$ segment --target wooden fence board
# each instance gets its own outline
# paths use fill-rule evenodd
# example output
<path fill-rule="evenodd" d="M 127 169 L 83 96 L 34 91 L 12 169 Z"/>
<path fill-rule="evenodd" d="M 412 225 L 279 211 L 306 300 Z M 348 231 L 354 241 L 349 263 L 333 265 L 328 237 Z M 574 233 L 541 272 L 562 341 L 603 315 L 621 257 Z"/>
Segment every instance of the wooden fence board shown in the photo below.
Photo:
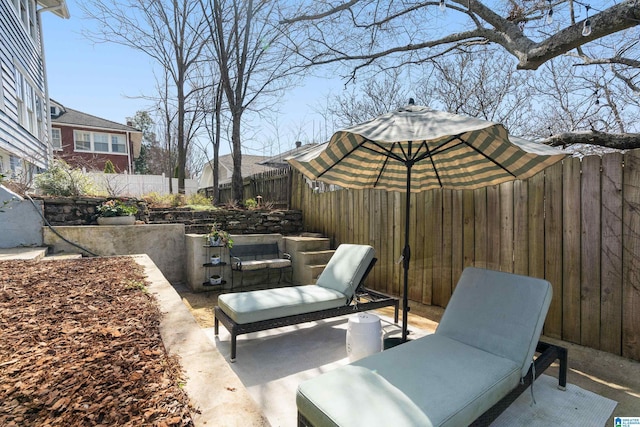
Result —
<path fill-rule="evenodd" d="M 452 209 L 451 211 L 452 225 L 452 292 L 453 292 L 463 269 L 464 263 L 464 224 L 463 191 L 452 191 Z"/>
<path fill-rule="evenodd" d="M 622 219 L 620 214 L 622 210 L 622 166 L 623 156 L 619 152 L 602 157 L 602 215 L 601 222 L 602 226 L 601 269 L 601 306 L 600 329 L 600 348 L 605 351 L 621 355 L 622 329 Z"/>
<path fill-rule="evenodd" d="M 597 349 L 600 345 L 600 268 L 601 262 L 600 257 L 601 253 L 600 236 L 601 229 L 600 220 L 601 197 L 600 176 L 601 160 L 600 156 L 590 156 L 583 158 L 581 168 L 581 268 L 581 290 L 580 294 L 581 306 L 581 344 Z"/>
<path fill-rule="evenodd" d="M 434 201 L 434 191 L 422 192 L 424 196 L 424 206 L 425 212 L 423 224 L 424 225 L 423 254 L 423 284 L 424 286 L 421 297 L 421 301 L 430 301 L 435 304 L 439 302 L 434 302 L 434 298 L 439 297 L 438 293 L 433 288 L 434 254 L 435 248 L 433 236 L 435 226 L 436 226 L 432 212 Z"/>
<path fill-rule="evenodd" d="M 450 299 L 452 291 L 452 285 L 453 243 L 453 231 L 452 233 L 453 214 L 447 214 L 453 212 L 452 207 L 453 199 L 452 190 L 442 190 L 443 207 L 442 228 L 443 232 L 442 241 L 442 290 L 440 297 L 440 306 L 446 307 Z"/>
<path fill-rule="evenodd" d="M 474 194 L 472 190 L 462 190 L 462 203 L 463 225 L 463 268 L 469 266 L 473 266 L 475 262 L 475 249 L 474 244 L 475 244 L 474 203 Z"/>
<path fill-rule="evenodd" d="M 562 278 L 563 266 L 562 249 L 563 245 L 562 240 L 563 213 L 562 200 L 562 177 L 563 167 L 562 163 L 556 163 L 545 170 L 545 278 L 551 283 L 553 290 L 553 296 L 547 316 L 544 329 L 544 334 L 550 337 L 560 339 L 562 335 L 563 301 L 563 282 Z"/>
<path fill-rule="evenodd" d="M 410 194 L 410 212 L 409 216 L 410 224 L 410 242 L 411 254 L 409 276 L 409 299 L 420 301 L 422 298 L 423 286 L 421 281 L 422 279 L 421 264 L 423 264 L 423 260 L 421 258 L 424 246 L 424 239 L 420 240 L 421 236 L 419 236 L 419 221 L 416 194 Z"/>
<path fill-rule="evenodd" d="M 513 272 L 514 225 L 514 182 L 508 182 L 500 185 L 500 245 L 499 249 L 500 257 L 500 271 Z"/>
<path fill-rule="evenodd" d="M 580 343 L 580 321 L 581 317 L 580 310 L 581 306 L 580 297 L 580 281 L 581 277 L 580 270 L 580 236 L 580 225 L 581 221 L 580 208 L 580 160 L 576 158 L 569 158 L 564 161 L 563 182 L 563 313 L 563 339 L 576 343 Z"/>
<path fill-rule="evenodd" d="M 519 180 L 514 182 L 514 269 L 514 273 L 528 275 L 528 263 L 529 259 L 528 250 L 529 246 L 528 241 L 528 191 L 527 183 Z"/>
<path fill-rule="evenodd" d="M 492 186 L 487 188 L 487 226 L 486 230 L 487 238 L 487 247 L 486 262 L 487 268 L 495 270 L 500 270 L 500 257 L 501 237 L 500 217 L 501 213 L 500 205 L 500 191 L 499 186 Z"/>
<path fill-rule="evenodd" d="M 393 201 L 391 208 L 392 208 L 391 217 L 393 218 L 392 223 L 392 230 L 391 234 L 393 243 L 393 250 L 391 259 L 396 261 L 392 263 L 393 273 L 392 280 L 393 286 L 393 294 L 398 295 L 403 295 L 403 288 L 404 282 L 403 277 L 404 271 L 402 263 L 396 263 L 401 255 L 405 244 L 405 194 L 397 192 L 393 192 L 391 197 Z"/>
<path fill-rule="evenodd" d="M 623 291 L 622 324 L 623 328 L 622 343 L 622 356 L 640 361 L 640 244 L 640 149 L 625 153 L 624 160 L 623 194 Z"/>
<path fill-rule="evenodd" d="M 544 180 L 544 171 L 537 174 L 528 180 L 528 207 L 529 211 L 528 218 L 528 275 L 533 277 L 544 278 Z"/>
<path fill-rule="evenodd" d="M 434 252 L 433 256 L 432 277 L 431 286 L 432 292 L 437 287 L 440 297 L 446 292 L 443 290 L 442 269 L 443 264 L 442 241 L 443 237 L 442 220 L 443 215 L 442 210 L 442 191 L 436 190 L 438 191 L 431 191 L 433 198 L 433 202 L 429 209 L 429 215 L 433 217 L 433 225 L 434 227 L 432 236 Z M 431 294 L 428 299 L 425 299 L 423 294 L 423 303 L 427 304 L 431 304 Z"/>
<path fill-rule="evenodd" d="M 475 248 L 475 266 L 481 268 L 487 268 L 488 237 L 487 222 L 487 189 L 485 188 L 475 189 L 473 193 L 474 201 L 474 230 L 475 240 L 474 244 Z"/>
<path fill-rule="evenodd" d="M 428 218 L 426 212 L 425 192 L 419 192 L 414 195 L 415 205 L 415 209 L 412 213 L 415 217 L 415 246 L 412 246 L 412 252 L 416 254 L 412 258 L 412 263 L 414 271 L 414 275 L 413 279 L 420 290 L 416 297 L 418 299 L 422 301 L 423 295 L 423 288 L 428 285 L 426 283 L 425 266 L 425 241 L 427 237 L 424 232 L 426 228 L 425 223 Z"/>

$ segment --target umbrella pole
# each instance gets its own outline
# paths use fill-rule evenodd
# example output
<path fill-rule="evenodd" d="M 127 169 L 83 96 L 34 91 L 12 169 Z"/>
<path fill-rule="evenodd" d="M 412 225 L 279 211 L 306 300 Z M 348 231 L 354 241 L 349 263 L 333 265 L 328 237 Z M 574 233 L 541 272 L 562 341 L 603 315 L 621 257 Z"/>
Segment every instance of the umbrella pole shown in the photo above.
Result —
<path fill-rule="evenodd" d="M 411 178 L 411 165 L 407 163 L 407 178 L 406 199 L 405 222 L 405 245 L 402 253 L 404 273 L 403 296 L 403 312 L 402 335 L 402 343 L 407 342 L 408 326 L 408 313 L 410 309 L 408 303 L 408 279 L 410 256 L 409 236 L 410 234 L 410 200 Z"/>

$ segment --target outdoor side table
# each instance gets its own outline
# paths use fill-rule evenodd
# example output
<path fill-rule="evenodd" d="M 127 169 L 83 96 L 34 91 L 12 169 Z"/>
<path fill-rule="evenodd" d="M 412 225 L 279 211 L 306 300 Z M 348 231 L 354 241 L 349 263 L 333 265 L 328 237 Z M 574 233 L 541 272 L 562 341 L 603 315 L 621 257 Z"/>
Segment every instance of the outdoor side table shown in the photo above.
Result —
<path fill-rule="evenodd" d="M 346 338 L 346 348 L 350 363 L 351 362 L 381 351 L 383 346 L 381 322 L 378 316 L 364 312 L 349 316 Z"/>

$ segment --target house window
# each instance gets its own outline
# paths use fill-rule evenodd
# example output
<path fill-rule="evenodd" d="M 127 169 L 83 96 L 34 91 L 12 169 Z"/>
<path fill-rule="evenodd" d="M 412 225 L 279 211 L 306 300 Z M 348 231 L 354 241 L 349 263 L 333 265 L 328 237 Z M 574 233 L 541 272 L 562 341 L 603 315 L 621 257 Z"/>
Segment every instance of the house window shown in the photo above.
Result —
<path fill-rule="evenodd" d="M 15 74 L 16 82 L 16 102 L 18 123 L 33 135 L 41 139 L 42 137 L 42 98 L 40 93 L 25 75 L 21 71 L 17 65 Z"/>
<path fill-rule="evenodd" d="M 35 97 L 36 115 L 36 126 L 37 136 L 39 140 L 43 140 L 43 101 L 41 97 L 37 96 Z"/>
<path fill-rule="evenodd" d="M 62 148 L 61 129 L 57 128 L 52 128 L 51 139 L 53 149 L 57 150 L 61 150 Z"/>
<path fill-rule="evenodd" d="M 34 135 L 36 134 L 35 113 L 35 96 L 33 88 L 27 84 L 25 85 L 26 91 L 26 97 L 25 101 L 26 109 L 26 128 L 30 133 Z"/>
<path fill-rule="evenodd" d="M 112 152 L 119 153 L 126 153 L 126 147 L 124 135 L 111 135 L 112 148 Z"/>
<path fill-rule="evenodd" d="M 24 126 L 25 122 L 25 110 L 25 102 L 24 100 L 26 96 L 25 84 L 25 80 L 22 74 L 16 68 L 16 95 L 17 113 L 18 123 Z"/>
<path fill-rule="evenodd" d="M 78 151 L 90 151 L 102 153 L 117 153 L 126 154 L 127 152 L 125 135 L 117 134 L 113 134 L 97 132 L 81 131 L 76 130 L 74 133 L 75 149 Z"/>
<path fill-rule="evenodd" d="M 10 163 L 11 179 L 15 179 L 19 177 L 22 171 L 22 163 L 20 159 L 16 156 L 10 155 L 9 157 Z"/>
<path fill-rule="evenodd" d="M 14 0 L 13 5 L 20 20 L 23 26 L 30 36 L 35 40 L 37 39 L 37 31 L 36 0 Z"/>
<path fill-rule="evenodd" d="M 109 152 L 109 135 L 104 133 L 93 133 L 94 149 L 94 151 L 101 152 Z"/>
<path fill-rule="evenodd" d="M 91 132 L 79 131 L 75 130 L 74 133 L 74 138 L 75 150 L 80 151 L 91 151 Z"/>

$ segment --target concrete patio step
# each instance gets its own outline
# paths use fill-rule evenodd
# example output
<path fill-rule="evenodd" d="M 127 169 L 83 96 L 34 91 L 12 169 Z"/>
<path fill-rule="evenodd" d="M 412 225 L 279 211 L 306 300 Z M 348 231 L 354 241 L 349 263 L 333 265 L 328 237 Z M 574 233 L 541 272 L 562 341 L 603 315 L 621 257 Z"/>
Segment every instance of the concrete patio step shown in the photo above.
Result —
<path fill-rule="evenodd" d="M 39 260 L 45 257 L 47 252 L 48 248 L 44 247 L 20 247 L 16 248 L 0 248 L 0 260 Z"/>
<path fill-rule="evenodd" d="M 315 284 L 317 280 L 317 279 L 322 272 L 326 266 L 326 264 L 320 264 L 318 265 L 307 265 L 305 268 L 309 271 L 306 273 L 308 278 L 309 276 L 310 278 L 310 285 L 311 283 Z"/>
<path fill-rule="evenodd" d="M 291 254 L 303 252 L 321 251 L 330 249 L 330 239 L 325 237 L 292 236 L 288 236 L 284 238 L 285 244 L 285 251 Z"/>

